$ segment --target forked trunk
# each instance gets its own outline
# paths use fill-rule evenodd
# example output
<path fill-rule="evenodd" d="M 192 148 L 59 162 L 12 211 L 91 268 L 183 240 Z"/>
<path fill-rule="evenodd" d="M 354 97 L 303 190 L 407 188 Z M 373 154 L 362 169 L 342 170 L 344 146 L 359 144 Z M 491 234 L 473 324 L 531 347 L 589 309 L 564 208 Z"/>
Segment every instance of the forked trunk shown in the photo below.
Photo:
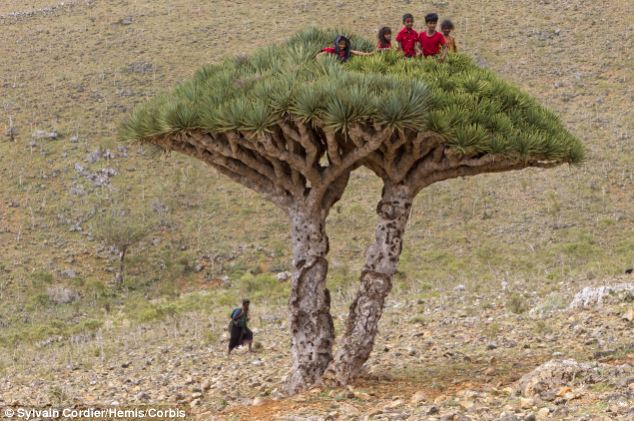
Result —
<path fill-rule="evenodd" d="M 383 188 L 382 198 L 377 207 L 378 221 L 376 228 L 374 243 L 366 250 L 366 260 L 360 279 L 360 287 L 350 309 L 345 330 L 333 361 L 324 377 L 324 382 L 335 385 L 345 385 L 357 376 L 372 350 L 386 298 L 392 287 L 392 278 L 396 272 L 402 248 L 403 235 L 410 213 L 412 202 L 412 193 L 406 186 L 387 184 Z"/>
<path fill-rule="evenodd" d="M 334 326 L 330 312 L 330 295 L 326 285 L 326 278 L 328 267 L 326 256 L 329 247 L 325 229 L 325 217 L 318 214 L 296 210 L 290 211 L 294 271 L 292 281 L 292 288 L 289 301 L 291 332 L 292 367 L 286 383 L 287 392 L 293 394 L 313 384 L 319 380 L 332 359 L 332 349 L 334 341 Z"/>

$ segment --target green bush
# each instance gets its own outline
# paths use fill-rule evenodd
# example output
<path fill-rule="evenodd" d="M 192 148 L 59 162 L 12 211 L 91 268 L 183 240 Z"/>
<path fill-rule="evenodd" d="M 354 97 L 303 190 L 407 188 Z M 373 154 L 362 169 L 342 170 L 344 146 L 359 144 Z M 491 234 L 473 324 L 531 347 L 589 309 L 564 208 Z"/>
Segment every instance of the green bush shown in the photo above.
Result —
<path fill-rule="evenodd" d="M 53 283 L 54 278 L 52 274 L 48 272 L 34 272 L 31 276 L 32 286 L 37 289 L 42 288 Z"/>
<path fill-rule="evenodd" d="M 517 293 L 513 293 L 508 296 L 506 303 L 506 308 L 510 311 L 515 314 L 521 314 L 525 312 L 530 308 L 525 297 Z"/>
<path fill-rule="evenodd" d="M 39 308 L 43 308 L 47 307 L 50 303 L 49 296 L 45 293 L 38 293 L 31 296 L 28 303 L 25 307 L 26 310 L 31 311 L 37 310 Z"/>
<path fill-rule="evenodd" d="M 70 334 L 76 334 L 88 332 L 92 332 L 97 330 L 103 326 L 103 321 L 94 319 L 84 319 L 70 329 Z"/>
<path fill-rule="evenodd" d="M 283 283 L 277 280 L 273 274 L 269 273 L 262 273 L 255 275 L 246 272 L 239 280 L 239 286 L 241 297 L 248 297 L 254 300 L 269 300 L 273 301 L 286 298 L 289 290 L 288 283 Z"/>

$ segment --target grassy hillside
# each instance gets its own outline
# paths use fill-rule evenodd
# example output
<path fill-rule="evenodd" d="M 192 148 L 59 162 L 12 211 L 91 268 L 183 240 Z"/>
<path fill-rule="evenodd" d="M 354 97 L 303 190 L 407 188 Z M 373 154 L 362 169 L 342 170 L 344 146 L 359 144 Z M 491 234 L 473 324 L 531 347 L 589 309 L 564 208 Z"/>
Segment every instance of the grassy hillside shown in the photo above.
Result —
<path fill-rule="evenodd" d="M 371 12 L 357 13 L 360 2 L 351 1 L 332 7 L 301 1 L 265 2 L 255 10 L 246 3 L 223 2 L 214 6 L 183 1 L 167 2 L 88 2 L 29 17 L 3 18 L 0 31 L 8 43 L 2 43 L 2 106 L 1 124 L 7 129 L 10 119 L 18 134 L 13 142 L 6 138 L 0 144 L 2 160 L 1 239 L 2 319 L 11 327 L 78 319 L 92 316 L 105 303 L 120 304 L 119 297 L 108 292 L 114 256 L 90 236 L 94 216 L 112 204 L 158 219 L 152 234 L 129 255 L 128 294 L 146 297 L 174 296 L 184 289 L 196 289 L 211 279 L 227 276 L 234 280 L 247 274 L 285 270 L 289 262 L 283 215 L 251 192 L 224 179 L 202 164 L 180 156 L 156 157 L 139 146 L 116 143 L 116 128 L 134 105 L 192 75 L 201 66 L 236 54 L 248 54 L 261 45 L 285 39 L 309 22 L 351 27 L 370 38 L 378 26 L 387 22 L 397 29 L 402 6 L 380 6 Z M 443 16 L 453 17 L 462 50 L 510 81 L 520 85 L 562 116 L 563 122 L 589 147 L 588 162 L 582 167 L 495 175 L 438 184 L 426 190 L 417 200 L 402 264 L 402 288 L 442 288 L 465 282 L 484 289 L 503 280 L 535 283 L 532 288 L 541 293 L 559 288 L 561 282 L 619 273 L 633 264 L 632 216 L 632 110 L 624 105 L 631 99 L 633 71 L 619 51 L 627 51 L 633 40 L 616 29 L 628 16 L 616 4 L 603 7 L 572 1 L 563 14 L 547 3 L 534 10 L 529 2 L 517 2 L 513 15 L 493 12 L 504 9 L 504 2 L 470 2 L 462 6 L 434 6 Z M 380 183 L 366 171 L 356 172 L 350 190 L 329 220 L 334 264 L 333 281 L 343 284 L 353 281 L 373 224 L 372 212 Z M 63 284 L 83 294 L 75 312 L 48 305 L 44 296 L 50 284 Z M 589 20 L 604 36 L 587 40 L 585 22 Z M 28 4 L 10 1 L 3 12 L 29 10 Z M 433 5 L 410 7 L 419 16 Z M 613 25 L 600 27 L 607 16 Z"/>
<path fill-rule="evenodd" d="M 587 146 L 587 162 L 582 166 L 481 176 L 436 184 L 422 192 L 414 205 L 395 296 L 436 297 L 462 283 L 486 302 L 534 301 L 553 293 L 567 292 L 634 266 L 634 151 L 632 137 L 634 130 L 634 88 L 632 11 L 627 2 L 466 0 L 459 2 L 314 2 L 301 0 L 194 2 L 187 0 L 161 1 L 83 1 L 48 12 L 40 10 L 57 2 L 5 0 L 0 6 L 0 175 L 0 346 L 9 347 L 17 343 L 26 350 L 43 340 L 102 331 L 115 325 L 123 328 L 191 311 L 219 321 L 242 294 L 281 309 L 285 301 L 286 285 L 275 280 L 275 273 L 287 270 L 290 260 L 286 221 L 279 211 L 253 193 L 225 179 L 201 163 L 182 156 L 158 156 L 146 147 L 116 142 L 118 126 L 136 105 L 190 77 L 202 66 L 232 56 L 252 53 L 260 46 L 282 41 L 307 25 L 348 27 L 372 40 L 377 29 L 386 24 L 398 31 L 403 12 L 414 12 L 420 29 L 424 13 L 431 10 L 453 19 L 460 48 L 478 63 L 525 90 L 561 116 L 562 123 Z M 380 194 L 380 181 L 366 170 L 355 172 L 346 195 L 328 219 L 331 242 L 331 280 L 335 308 L 346 306 L 374 226 L 374 207 Z M 112 290 L 116 254 L 93 238 L 93 223 L 111 207 L 123 208 L 154 222 L 152 232 L 130 252 L 124 290 Z M 0 353 L 0 370 L 14 370 L 29 359 Z M 511 285 L 517 296 L 499 295 L 502 281 Z M 35 13 L 13 17 L 7 13 L 31 10 Z M 225 275 L 234 287 L 221 288 Z"/>

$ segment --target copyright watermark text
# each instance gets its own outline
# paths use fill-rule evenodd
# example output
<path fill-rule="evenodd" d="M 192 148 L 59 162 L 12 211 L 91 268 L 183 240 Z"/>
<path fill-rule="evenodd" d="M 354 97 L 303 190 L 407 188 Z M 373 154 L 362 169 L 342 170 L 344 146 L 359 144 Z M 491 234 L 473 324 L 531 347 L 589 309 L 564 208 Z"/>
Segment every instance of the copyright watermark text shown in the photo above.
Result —
<path fill-rule="evenodd" d="M 5 407 L 0 410 L 0 414 L 6 419 L 21 419 L 25 420 L 40 419 L 44 418 L 49 419 L 184 419 L 186 416 L 186 411 L 180 408 L 158 407 L 123 408 L 113 407 L 71 408 L 40 408 L 18 407 Z"/>

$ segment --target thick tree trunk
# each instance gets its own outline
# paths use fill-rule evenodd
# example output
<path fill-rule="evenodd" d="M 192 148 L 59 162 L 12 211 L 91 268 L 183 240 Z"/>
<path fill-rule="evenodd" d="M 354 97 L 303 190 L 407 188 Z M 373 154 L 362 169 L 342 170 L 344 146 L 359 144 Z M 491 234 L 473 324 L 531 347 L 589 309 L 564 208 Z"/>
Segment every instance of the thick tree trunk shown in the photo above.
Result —
<path fill-rule="evenodd" d="M 332 349 L 334 341 L 334 326 L 330 312 L 330 295 L 326 285 L 326 277 L 328 269 L 326 258 L 329 246 L 325 230 L 325 216 L 301 210 L 291 210 L 290 215 L 291 219 L 294 274 L 292 280 L 292 289 L 289 302 L 291 334 L 292 367 L 285 386 L 290 394 L 296 393 L 318 381 L 332 359 Z"/>
<path fill-rule="evenodd" d="M 392 278 L 396 272 L 402 248 L 403 235 L 410 213 L 412 202 L 412 194 L 408 186 L 385 184 L 381 200 L 377 206 L 378 222 L 376 227 L 374 243 L 366 250 L 366 261 L 360 279 L 360 287 L 350 309 L 345 331 L 338 346 L 336 355 L 323 379 L 327 384 L 344 385 L 350 382 L 359 372 L 371 353 L 386 298 L 392 287 Z"/>

